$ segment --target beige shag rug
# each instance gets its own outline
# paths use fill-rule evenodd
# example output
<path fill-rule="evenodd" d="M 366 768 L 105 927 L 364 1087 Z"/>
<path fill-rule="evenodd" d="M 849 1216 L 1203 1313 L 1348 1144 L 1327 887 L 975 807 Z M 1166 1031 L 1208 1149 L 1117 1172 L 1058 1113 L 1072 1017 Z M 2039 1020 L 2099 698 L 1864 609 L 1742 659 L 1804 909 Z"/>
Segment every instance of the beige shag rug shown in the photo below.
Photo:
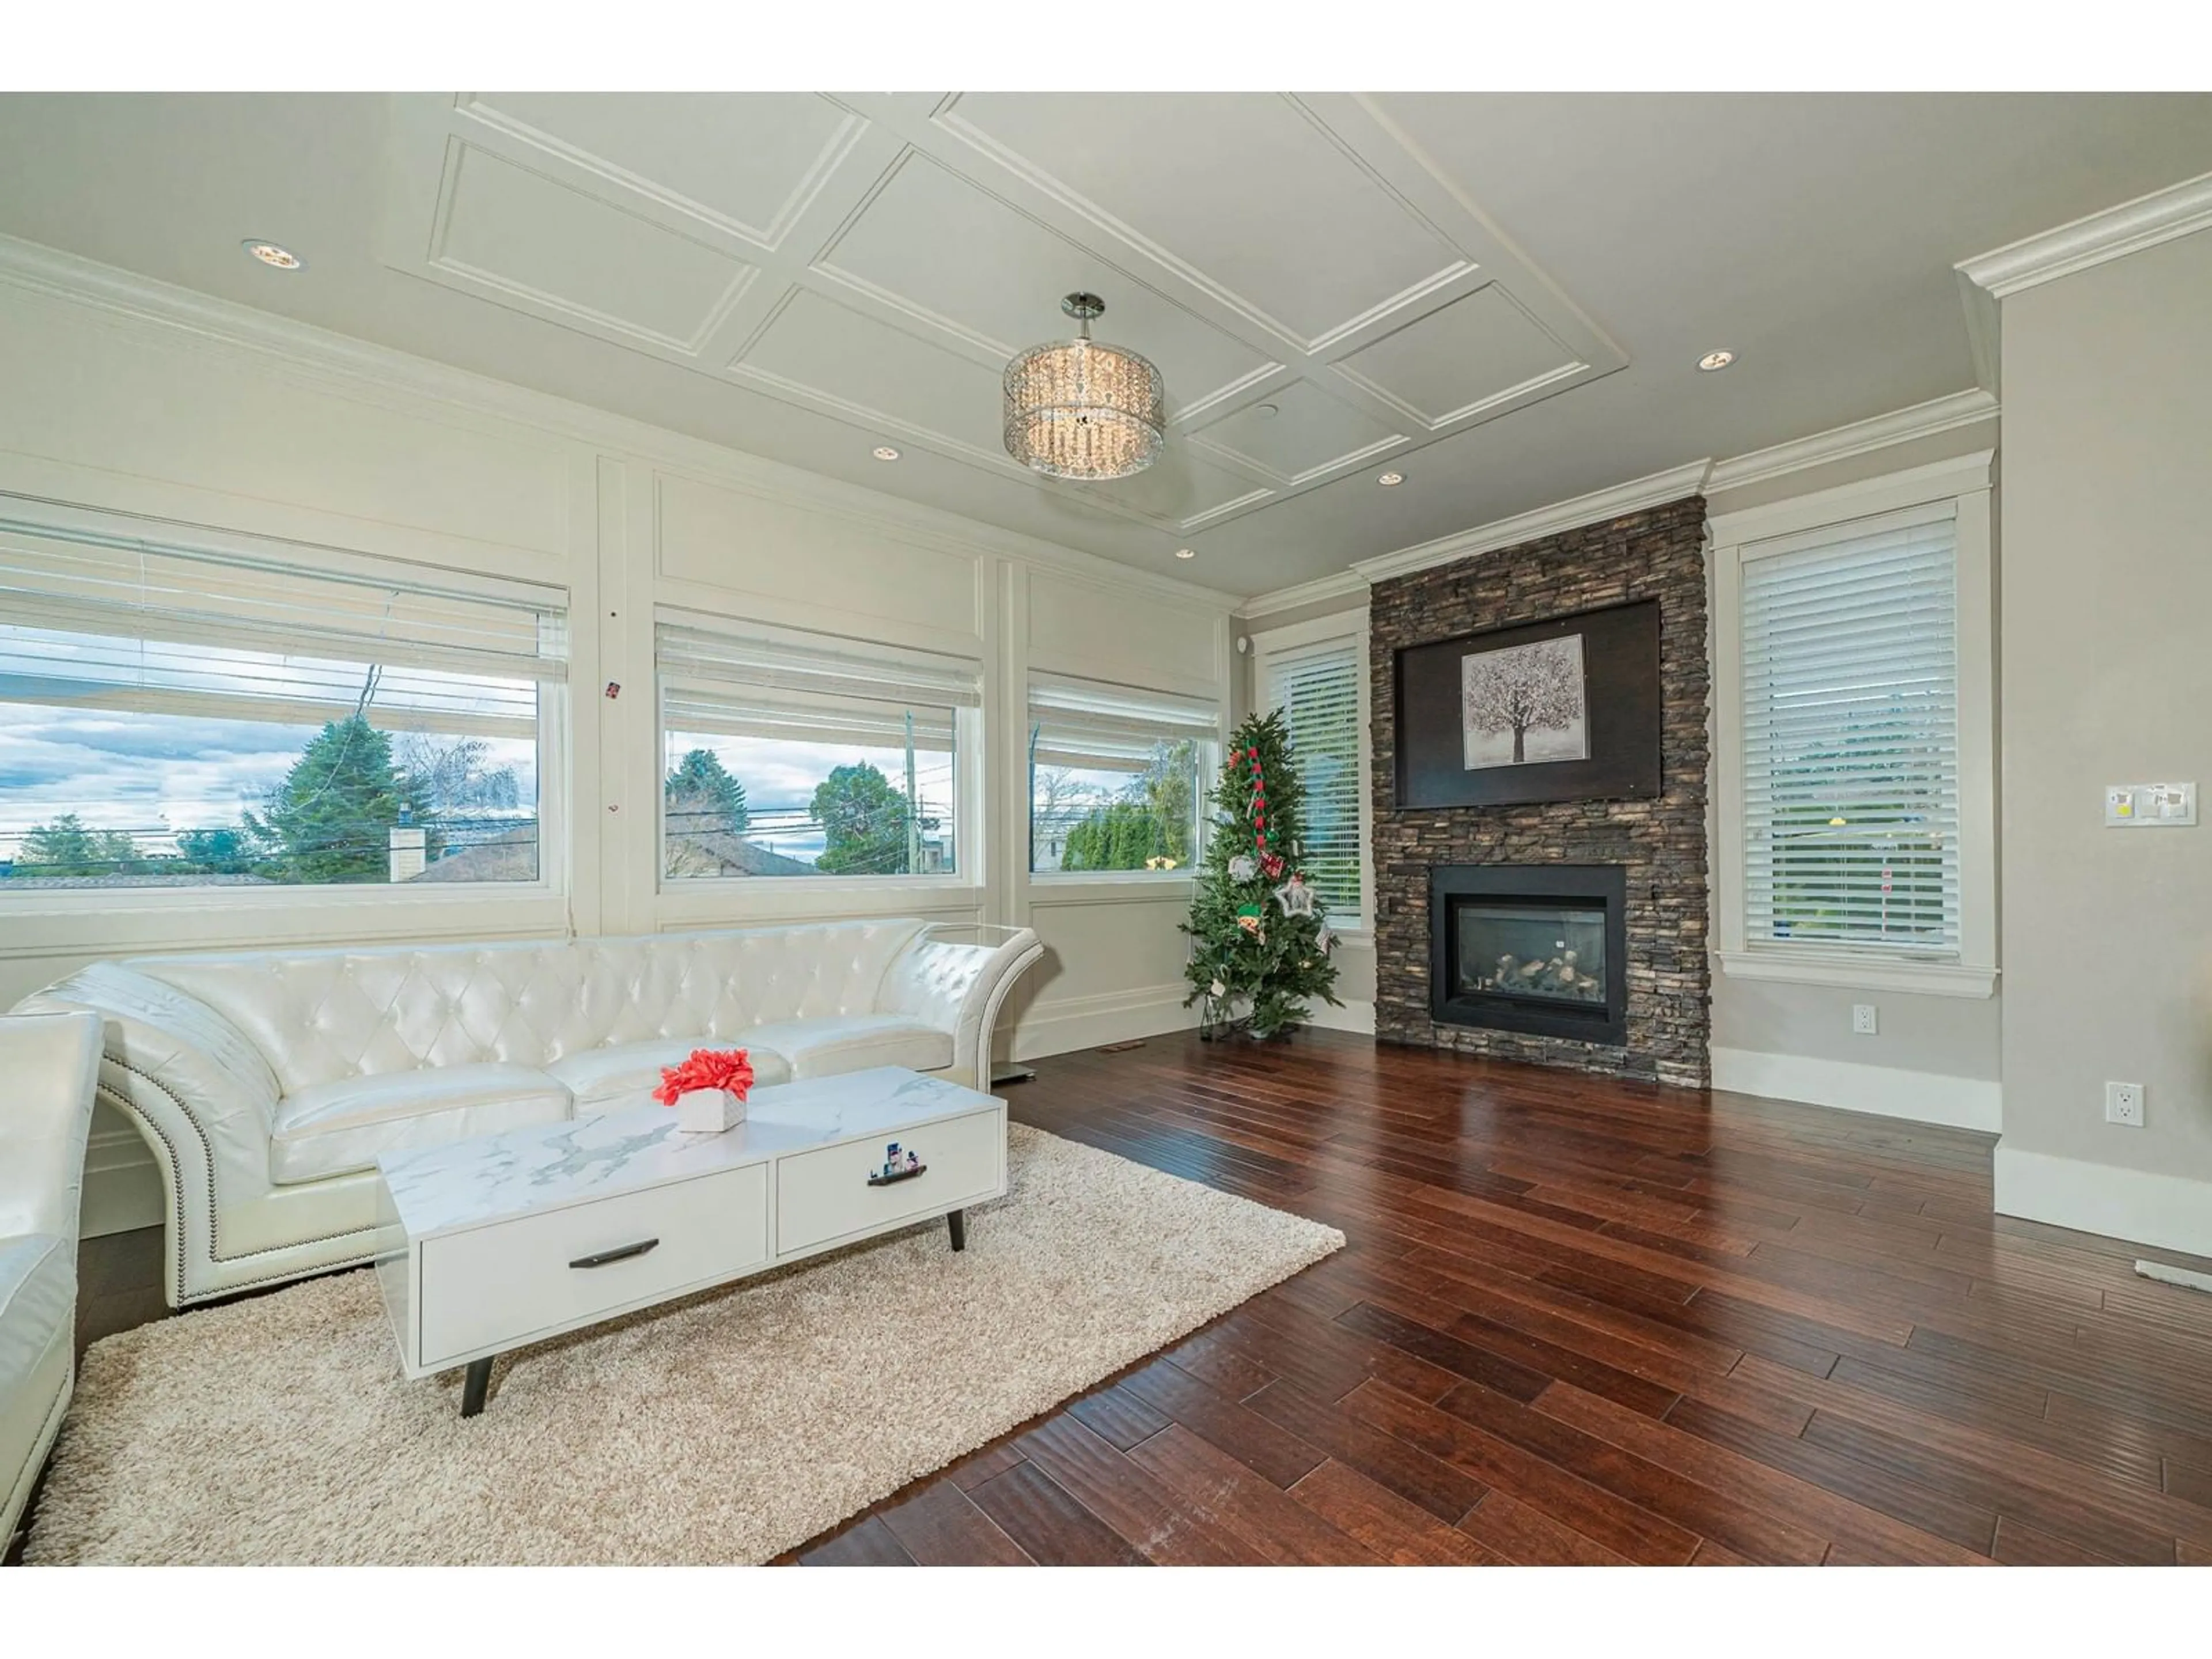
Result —
<path fill-rule="evenodd" d="M 760 1563 L 803 1541 L 1342 1247 L 1337 1231 L 1018 1125 L 1011 1127 L 1009 1196 L 970 1212 L 967 1250 L 952 1255 L 942 1221 L 502 1358 L 483 1415 L 459 1419 L 459 1374 L 404 1381 L 372 1272 L 358 1271 L 145 1326 L 94 1345 L 88 1356 L 26 1551 L 31 1564 Z"/>

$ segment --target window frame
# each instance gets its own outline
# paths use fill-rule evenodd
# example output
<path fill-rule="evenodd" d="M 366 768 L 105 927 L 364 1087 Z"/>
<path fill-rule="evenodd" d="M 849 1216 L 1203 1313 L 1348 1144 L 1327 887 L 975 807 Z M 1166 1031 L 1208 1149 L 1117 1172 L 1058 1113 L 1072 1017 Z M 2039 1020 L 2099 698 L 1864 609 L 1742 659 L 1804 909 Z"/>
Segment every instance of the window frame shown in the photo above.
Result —
<path fill-rule="evenodd" d="M 1992 996 L 1998 976 L 1996 919 L 1995 665 L 1990 450 L 1711 519 L 1709 656 L 1713 668 L 1714 954 L 1723 973 L 1736 978 L 1972 998 Z M 1958 951 L 1937 960 L 1868 950 L 1846 943 L 1799 940 L 1785 944 L 1749 939 L 1742 696 L 1745 676 L 1742 580 L 1747 562 L 1783 550 L 1770 545 L 1778 539 L 1944 502 L 1954 510 L 1960 809 Z"/>
<path fill-rule="evenodd" d="M 807 877 L 713 876 L 672 877 L 667 873 L 665 780 L 668 761 L 667 692 L 672 684 L 723 691 L 732 683 L 672 670 L 662 663 L 657 633 L 659 623 L 743 635 L 749 620 L 688 607 L 664 605 L 657 609 L 654 632 L 647 635 L 653 662 L 652 865 L 654 890 L 662 903 L 680 906 L 684 896 L 793 892 L 823 896 L 884 895 L 907 888 L 933 904 L 947 892 L 980 892 L 984 887 L 987 740 L 984 712 L 988 698 L 988 672 L 982 660 L 975 661 L 979 703 L 952 708 L 955 825 L 954 868 L 929 873 L 819 874 Z M 916 650 L 896 641 L 824 634 L 823 643 L 895 653 Z M 775 635 L 811 633 L 816 630 L 776 628 Z M 712 914 L 720 915 L 726 901 L 717 898 Z"/>
<path fill-rule="evenodd" d="M 1364 606 L 1305 621 L 1250 632 L 1254 708 L 1272 708 L 1273 664 L 1325 646 L 1350 643 L 1355 649 L 1359 789 L 1358 793 L 1359 903 L 1357 919 L 1332 916 L 1330 925 L 1339 936 L 1354 944 L 1372 944 L 1375 933 L 1375 877 L 1373 856 L 1372 665 L 1369 662 L 1370 610 Z"/>
<path fill-rule="evenodd" d="M 145 540 L 167 550 L 344 580 L 425 582 L 455 594 L 538 606 L 558 617 L 568 640 L 565 675 L 537 680 L 538 874 L 535 880 L 424 884 L 377 882 L 9 890 L 0 881 L 0 913 L 20 934 L 22 947 L 0 955 L 46 954 L 48 935 L 88 950 L 179 948 L 161 919 L 220 913 L 255 919 L 248 927 L 217 927 L 206 935 L 210 944 L 266 939 L 272 945 L 322 938 L 329 918 L 343 916 L 356 938 L 442 936 L 458 906 L 469 908 L 459 931 L 561 924 L 569 902 L 572 689 L 574 684 L 575 592 L 571 586 L 440 566 L 427 574 L 425 561 L 61 503 L 0 491 L 0 514 L 35 530 L 42 523 L 63 534 L 87 530 Z M 428 928 L 416 913 L 431 910 L 441 919 Z M 532 907 L 536 920 L 518 917 L 517 907 Z M 498 921 L 472 908 L 497 906 Z"/>
<path fill-rule="evenodd" d="M 1226 739 L 1227 714 L 1218 699 L 1093 679 L 1088 677 L 1034 667 L 1023 678 L 1019 725 L 1014 738 L 1013 751 L 1022 783 L 1018 792 L 1022 830 L 1018 873 L 1022 880 L 1036 887 L 1057 887 L 1079 884 L 1143 886 L 1194 883 L 1203 865 L 1212 827 L 1206 805 L 1220 767 Z M 1035 867 L 1035 769 L 1030 761 L 1030 735 L 1035 719 L 1032 690 L 1039 680 L 1092 690 L 1104 698 L 1123 692 L 1133 702 L 1168 699 L 1193 705 L 1212 702 L 1212 728 L 1189 733 L 1195 741 L 1191 861 L 1174 870 L 1039 870 Z"/>

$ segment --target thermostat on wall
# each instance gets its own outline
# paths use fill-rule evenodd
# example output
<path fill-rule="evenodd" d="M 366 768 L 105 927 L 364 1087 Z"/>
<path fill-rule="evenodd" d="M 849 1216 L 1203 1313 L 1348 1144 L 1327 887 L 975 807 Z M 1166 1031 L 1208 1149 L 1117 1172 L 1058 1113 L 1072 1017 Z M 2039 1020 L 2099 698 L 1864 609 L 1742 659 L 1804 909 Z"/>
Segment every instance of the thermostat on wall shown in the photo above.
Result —
<path fill-rule="evenodd" d="M 2192 782 L 2108 786 L 2105 792 L 2105 823 L 2109 827 L 2191 827 L 2197 823 L 2197 786 Z"/>

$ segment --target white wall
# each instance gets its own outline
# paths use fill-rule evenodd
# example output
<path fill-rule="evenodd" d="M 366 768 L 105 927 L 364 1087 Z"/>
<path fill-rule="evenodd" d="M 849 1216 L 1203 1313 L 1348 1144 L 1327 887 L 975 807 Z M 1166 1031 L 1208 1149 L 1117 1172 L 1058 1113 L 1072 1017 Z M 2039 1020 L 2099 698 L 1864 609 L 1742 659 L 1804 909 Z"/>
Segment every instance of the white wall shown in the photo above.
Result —
<path fill-rule="evenodd" d="M 131 951 L 346 940 L 617 933 L 869 913 L 1036 926 L 1049 950 L 1022 993 L 1010 1047 L 1030 1056 L 1180 1027 L 1185 880 L 1030 877 L 1027 872 L 1024 677 L 1030 666 L 1226 701 L 1230 693 L 1229 598 L 564 403 L 153 285 L 131 283 L 127 307 L 66 290 L 52 262 L 0 255 L 0 491 L 550 583 L 568 589 L 574 635 L 568 752 L 571 845 L 566 890 L 414 904 L 391 892 L 342 895 L 162 893 L 151 902 L 77 893 L 0 912 L 0 1008 L 89 960 Z M 986 664 L 988 751 L 962 760 L 983 769 L 983 822 L 963 826 L 959 881 L 659 883 L 656 843 L 660 775 L 652 669 L 652 615 L 657 603 L 978 656 Z M 160 1193 L 133 1130 L 103 1110 L 97 1117 L 86 1204 L 93 1231 L 158 1220 Z"/>
<path fill-rule="evenodd" d="M 2021 291 L 2002 301 L 2006 485 L 2002 592 L 2005 1126 L 1996 1163 L 1999 1210 L 2197 1252 L 2212 1252 L 2212 822 L 2196 829 L 2111 831 L 2100 827 L 2102 785 L 2212 777 L 2212 232 L 2198 232 Z M 2103 1121 L 2106 1080 L 2140 1081 L 2148 1088 L 2145 1127 L 2134 1130 Z"/>

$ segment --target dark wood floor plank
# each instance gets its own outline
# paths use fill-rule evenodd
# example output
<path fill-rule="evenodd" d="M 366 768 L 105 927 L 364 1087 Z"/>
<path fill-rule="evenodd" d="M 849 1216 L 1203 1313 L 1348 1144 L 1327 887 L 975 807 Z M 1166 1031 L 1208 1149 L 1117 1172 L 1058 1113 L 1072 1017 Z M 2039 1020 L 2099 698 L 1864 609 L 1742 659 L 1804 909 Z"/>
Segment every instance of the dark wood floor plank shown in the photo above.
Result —
<path fill-rule="evenodd" d="M 1470 1537 L 1333 1458 L 1323 1462 L 1290 1489 L 1291 1495 L 1340 1531 L 1355 1539 L 1378 1557 L 1395 1565 L 1503 1565 L 1504 1559 L 1476 1544 Z"/>
<path fill-rule="evenodd" d="M 1056 1413 L 1024 1432 L 1021 1443 L 1029 1460 L 1136 1553 L 1163 1566 L 1257 1565 L 1267 1559 L 1149 1477 L 1130 1455 L 1116 1450 L 1070 1416 Z"/>
<path fill-rule="evenodd" d="M 1322 1462 L 1322 1455 L 1278 1425 L 1218 1393 L 1170 1360 L 1161 1360 L 1132 1373 L 1119 1384 L 1166 1423 L 1177 1423 L 1282 1488 L 1293 1484 Z"/>
<path fill-rule="evenodd" d="M 796 1554 L 799 1565 L 811 1566 L 872 1566 L 916 1565 L 912 1556 L 879 1516 L 871 1514 L 847 1525 Z"/>
<path fill-rule="evenodd" d="M 1024 1551 L 1039 1564 L 1057 1566 L 1148 1565 L 1148 1559 L 1031 1462 L 1025 1461 L 970 1490 L 966 1496 Z"/>
<path fill-rule="evenodd" d="M 1177 1424 L 1134 1449 L 1129 1457 L 1210 1522 L 1240 1537 L 1269 1561 L 1284 1565 L 1381 1565 L 1380 1557 L 1239 1461 Z"/>
<path fill-rule="evenodd" d="M 916 1564 L 923 1565 L 1032 1565 L 1031 1558 L 969 1500 L 961 1488 L 946 1480 L 920 1484 L 908 1497 L 881 1510 L 876 1516 Z"/>
<path fill-rule="evenodd" d="M 1512 1565 L 1526 1566 L 1632 1565 L 1628 1559 L 1500 1491 L 1493 1491 L 1459 1523 L 1459 1530 Z"/>
<path fill-rule="evenodd" d="M 1443 1520 L 1455 1522 L 1481 1498 L 1488 1488 L 1477 1480 L 1397 1437 L 1374 1428 L 1283 1380 L 1254 1395 L 1245 1403 L 1322 1451 Z"/>

